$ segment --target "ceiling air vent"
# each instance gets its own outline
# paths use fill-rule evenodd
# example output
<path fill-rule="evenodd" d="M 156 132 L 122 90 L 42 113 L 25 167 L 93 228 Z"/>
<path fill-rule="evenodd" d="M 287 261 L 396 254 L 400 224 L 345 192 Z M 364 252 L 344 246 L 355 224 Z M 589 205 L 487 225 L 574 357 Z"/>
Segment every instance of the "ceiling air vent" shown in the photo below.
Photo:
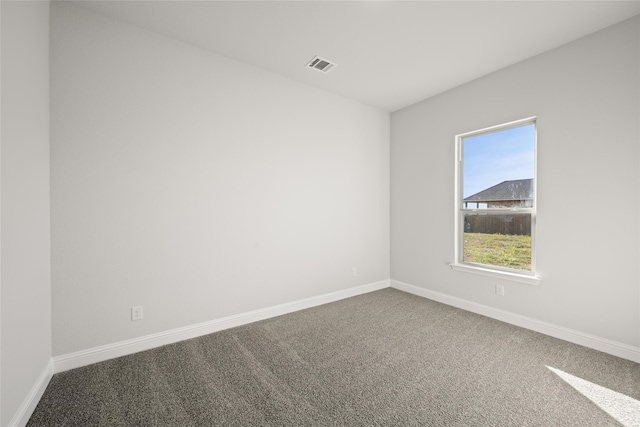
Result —
<path fill-rule="evenodd" d="M 325 59 L 316 56 L 307 64 L 307 68 L 308 67 L 323 73 L 327 73 L 338 65 L 332 62 Z"/>

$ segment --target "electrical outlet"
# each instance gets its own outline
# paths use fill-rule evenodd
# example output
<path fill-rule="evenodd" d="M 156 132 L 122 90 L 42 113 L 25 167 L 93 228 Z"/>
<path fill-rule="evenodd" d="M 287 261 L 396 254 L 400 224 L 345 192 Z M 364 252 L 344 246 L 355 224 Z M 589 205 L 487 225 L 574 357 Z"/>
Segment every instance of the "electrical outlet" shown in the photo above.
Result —
<path fill-rule="evenodd" d="M 355 277 L 357 276 L 357 270 L 358 269 L 354 268 L 352 270 L 352 276 Z"/>
<path fill-rule="evenodd" d="M 500 296 L 504 296 L 505 294 L 504 285 L 495 284 L 495 291 L 496 295 Z"/>
<path fill-rule="evenodd" d="M 143 319 L 143 306 L 135 306 L 131 308 L 131 320 L 134 321 Z"/>

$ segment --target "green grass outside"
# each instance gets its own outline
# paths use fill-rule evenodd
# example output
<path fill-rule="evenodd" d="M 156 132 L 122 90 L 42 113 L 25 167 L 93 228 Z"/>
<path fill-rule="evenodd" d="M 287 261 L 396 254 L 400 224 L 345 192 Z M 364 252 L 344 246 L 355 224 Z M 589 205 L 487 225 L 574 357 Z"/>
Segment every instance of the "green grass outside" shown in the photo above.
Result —
<path fill-rule="evenodd" d="M 531 236 L 515 235 L 490 234 L 472 233 L 464 233 L 464 261 L 529 271 L 531 270 Z"/>

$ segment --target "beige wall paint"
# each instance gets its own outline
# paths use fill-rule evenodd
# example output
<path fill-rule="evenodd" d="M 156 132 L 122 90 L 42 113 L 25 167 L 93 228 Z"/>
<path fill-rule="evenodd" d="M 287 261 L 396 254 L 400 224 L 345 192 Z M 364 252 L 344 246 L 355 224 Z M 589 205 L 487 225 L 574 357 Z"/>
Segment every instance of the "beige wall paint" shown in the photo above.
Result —
<path fill-rule="evenodd" d="M 640 18 L 636 17 L 392 114 L 391 183 L 391 279 L 633 346 L 640 345 L 640 279 L 638 265 L 640 253 L 639 227 L 640 207 L 639 145 L 640 83 Z M 538 185 L 537 264 L 542 281 L 537 287 L 449 269 L 454 251 L 454 135 L 532 116 L 538 116 Z M 505 285 L 506 295 L 498 298 L 493 290 L 496 283 Z"/>

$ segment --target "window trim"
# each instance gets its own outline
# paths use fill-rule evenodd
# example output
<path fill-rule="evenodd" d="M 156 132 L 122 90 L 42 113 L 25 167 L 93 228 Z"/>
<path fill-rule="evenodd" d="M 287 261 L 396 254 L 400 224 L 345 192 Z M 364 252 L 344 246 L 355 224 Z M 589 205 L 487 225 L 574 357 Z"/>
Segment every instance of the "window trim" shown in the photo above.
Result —
<path fill-rule="evenodd" d="M 537 196 L 537 116 L 533 116 L 522 119 L 456 135 L 455 140 L 455 184 L 454 195 L 455 199 L 454 208 L 454 262 L 450 264 L 451 270 L 461 271 L 536 285 L 540 282 L 541 278 L 537 275 L 536 264 L 536 222 L 538 201 Z M 534 124 L 534 171 L 533 188 L 534 202 L 533 207 L 490 209 L 477 209 L 470 208 L 464 209 L 462 200 L 463 192 L 463 142 L 465 138 L 501 131 L 523 126 Z M 464 212 L 480 212 L 485 212 L 489 214 L 514 212 L 519 213 L 527 213 L 531 215 L 531 271 L 526 271 L 497 266 L 467 262 L 463 260 Z"/>

